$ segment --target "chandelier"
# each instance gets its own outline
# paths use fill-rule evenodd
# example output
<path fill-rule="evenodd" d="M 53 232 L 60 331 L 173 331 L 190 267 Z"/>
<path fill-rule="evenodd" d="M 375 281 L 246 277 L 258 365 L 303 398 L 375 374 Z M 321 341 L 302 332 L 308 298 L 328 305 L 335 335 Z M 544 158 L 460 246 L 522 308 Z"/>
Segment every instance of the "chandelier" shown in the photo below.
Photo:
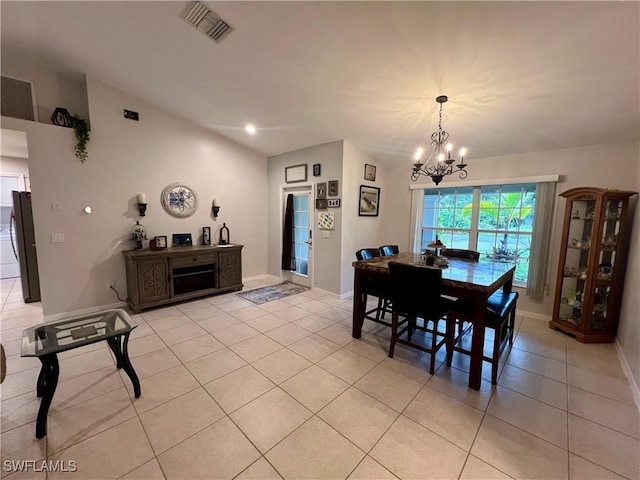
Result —
<path fill-rule="evenodd" d="M 436 102 L 440 104 L 438 131 L 431 133 L 431 145 L 434 149 L 424 164 L 421 160 L 425 150 L 419 146 L 414 156 L 413 170 L 410 178 L 415 181 L 422 175 L 431 177 L 432 181 L 437 185 L 441 182 L 444 176 L 457 173 L 459 178 L 463 179 L 467 177 L 467 171 L 464 169 L 468 166 L 464 161 L 464 157 L 467 149 L 461 148 L 459 152 L 460 156 L 460 161 L 454 167 L 455 159 L 451 158 L 452 143 L 448 143 L 449 135 L 442 127 L 442 114 L 443 104 L 448 101 L 448 97 L 444 95 L 436 97 Z"/>

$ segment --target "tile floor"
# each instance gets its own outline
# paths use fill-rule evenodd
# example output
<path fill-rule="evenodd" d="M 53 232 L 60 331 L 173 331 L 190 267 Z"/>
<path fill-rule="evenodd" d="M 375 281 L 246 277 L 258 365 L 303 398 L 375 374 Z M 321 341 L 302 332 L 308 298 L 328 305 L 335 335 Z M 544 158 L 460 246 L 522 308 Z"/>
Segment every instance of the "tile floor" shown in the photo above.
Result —
<path fill-rule="evenodd" d="M 440 364 L 434 377 L 426 373 L 427 358 L 398 345 L 394 359 L 387 358 L 388 329 L 374 324 L 365 324 L 366 334 L 358 341 L 350 336 L 351 302 L 311 291 L 257 306 L 228 294 L 133 315 L 138 325 L 130 342 L 131 360 L 141 379 L 142 397 L 134 400 L 129 379 L 117 371 L 109 349 L 101 343 L 61 354 L 61 378 L 48 419 L 48 436 L 40 441 L 34 438 L 34 421 L 39 403 L 34 392 L 39 360 L 19 357 L 21 331 L 42 319 L 40 306 L 22 304 L 19 282 L 0 281 L 2 308 L 0 323 L 3 343 L 8 353 L 8 375 L 0 390 L 2 478 L 213 479 L 329 478 L 344 479 L 432 478 L 488 479 L 503 478 L 639 479 L 640 417 L 612 344 L 584 345 L 548 328 L 545 322 L 519 316 L 514 347 L 504 355 L 498 386 L 492 387 L 487 366 L 480 392 L 467 389 L 467 358 L 456 358 L 453 369 Z M 7 460 L 59 460 L 77 463 L 77 472 L 6 472 Z M 268 280 L 248 282 L 247 289 L 274 282 Z"/>

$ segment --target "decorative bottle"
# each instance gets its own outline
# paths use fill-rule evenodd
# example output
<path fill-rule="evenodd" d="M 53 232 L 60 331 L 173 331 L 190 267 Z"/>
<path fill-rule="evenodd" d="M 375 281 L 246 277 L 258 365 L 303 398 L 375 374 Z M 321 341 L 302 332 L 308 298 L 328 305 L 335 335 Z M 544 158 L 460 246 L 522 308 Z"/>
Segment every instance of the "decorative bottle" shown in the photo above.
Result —
<path fill-rule="evenodd" d="M 226 228 L 226 223 L 223 223 L 223 225 L 220 229 L 219 236 L 219 244 L 221 245 L 225 245 L 230 243 L 230 239 L 229 230 L 227 226 Z"/>
<path fill-rule="evenodd" d="M 136 249 L 143 249 L 142 241 L 147 239 L 146 228 L 138 221 L 136 221 L 136 224 L 132 226 L 131 233 L 131 239 L 136 242 Z"/>

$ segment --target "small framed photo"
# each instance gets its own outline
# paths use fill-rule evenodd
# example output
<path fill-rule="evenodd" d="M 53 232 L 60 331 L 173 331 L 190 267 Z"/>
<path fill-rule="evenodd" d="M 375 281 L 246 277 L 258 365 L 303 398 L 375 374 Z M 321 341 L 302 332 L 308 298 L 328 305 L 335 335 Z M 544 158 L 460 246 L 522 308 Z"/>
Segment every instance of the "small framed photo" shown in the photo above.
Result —
<path fill-rule="evenodd" d="M 156 236 L 155 238 L 154 236 L 155 244 L 156 248 L 161 249 L 167 248 L 167 236 Z"/>
<path fill-rule="evenodd" d="M 307 164 L 298 165 L 287 167 L 285 167 L 285 182 L 290 183 L 303 182 L 307 180 Z"/>
<path fill-rule="evenodd" d="M 327 189 L 326 191 L 327 186 L 326 182 L 321 182 L 316 185 L 316 198 L 326 198 L 326 197 Z"/>
<path fill-rule="evenodd" d="M 376 166 L 368 164 L 365 164 L 364 177 L 365 180 L 370 181 L 375 181 L 376 179 Z"/>
<path fill-rule="evenodd" d="M 378 216 L 379 210 L 380 188 L 371 186 L 361 185 L 360 188 L 359 211 L 359 216 Z"/>
<path fill-rule="evenodd" d="M 338 195 L 338 180 L 333 180 L 328 182 L 328 196 L 333 197 L 339 196 Z"/>
<path fill-rule="evenodd" d="M 203 245 L 211 245 L 211 227 L 207 226 L 203 228 L 202 239 Z"/>
<path fill-rule="evenodd" d="M 332 199 L 328 199 L 328 208 L 339 208 L 340 206 L 340 198 L 336 198 Z"/>
<path fill-rule="evenodd" d="M 314 164 L 312 168 L 313 168 L 313 176 L 320 176 L 321 174 L 321 164 Z"/>
<path fill-rule="evenodd" d="M 315 205 L 316 210 L 326 210 L 327 208 L 327 200 L 326 198 L 324 199 L 316 199 L 316 207 Z"/>

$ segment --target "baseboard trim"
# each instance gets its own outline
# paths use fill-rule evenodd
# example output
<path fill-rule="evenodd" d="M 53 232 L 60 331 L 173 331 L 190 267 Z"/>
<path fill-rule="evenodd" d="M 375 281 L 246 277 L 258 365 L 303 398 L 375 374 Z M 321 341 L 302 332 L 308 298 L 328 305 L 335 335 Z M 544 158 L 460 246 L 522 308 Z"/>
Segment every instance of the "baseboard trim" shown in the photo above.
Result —
<path fill-rule="evenodd" d="M 335 298 L 339 298 L 339 295 L 333 292 L 330 292 L 323 289 L 321 289 L 317 287 L 311 287 L 311 289 L 309 290 L 316 292 L 321 293 L 327 296 L 329 296 Z"/>
<path fill-rule="evenodd" d="M 340 295 L 340 299 L 343 300 L 353 296 L 353 291 L 351 291 L 341 294 Z"/>
<path fill-rule="evenodd" d="M 115 303 L 98 306 L 88 308 L 65 312 L 58 313 L 49 315 L 45 315 L 43 319 L 46 323 L 60 320 L 77 316 L 89 314 L 109 309 L 126 308 L 127 306 L 126 302 L 117 302 Z"/>
<path fill-rule="evenodd" d="M 617 355 L 624 373 L 628 381 L 637 408 L 640 412 L 640 390 L 636 382 L 631 369 L 620 345 L 618 338 L 616 338 L 614 343 Z"/>

